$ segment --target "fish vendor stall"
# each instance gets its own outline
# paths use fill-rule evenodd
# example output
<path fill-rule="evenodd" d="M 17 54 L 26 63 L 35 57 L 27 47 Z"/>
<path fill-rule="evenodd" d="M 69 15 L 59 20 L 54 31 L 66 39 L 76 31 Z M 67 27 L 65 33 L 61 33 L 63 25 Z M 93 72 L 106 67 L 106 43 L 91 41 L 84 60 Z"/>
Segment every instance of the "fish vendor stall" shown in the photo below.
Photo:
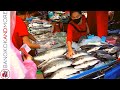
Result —
<path fill-rule="evenodd" d="M 37 49 L 37 52 L 35 57 L 34 55 L 34 60 L 39 62 L 38 69 L 39 70 L 41 70 L 45 79 L 104 79 L 105 76 L 107 71 L 114 68 L 115 66 L 119 64 L 120 52 L 120 48 L 118 43 L 117 45 L 117 39 L 118 41 L 119 37 L 111 37 L 110 36 L 106 37 L 104 36 L 100 38 L 99 36 L 92 35 L 88 35 L 88 36 L 77 43 L 73 42 L 72 45 L 73 50 L 74 48 L 75 54 L 70 59 L 66 58 L 67 51 L 66 40 L 66 32 L 59 32 L 53 33 L 54 26 L 50 23 L 52 22 L 44 21 L 42 21 L 37 18 L 35 18 L 34 22 L 30 23 L 28 29 L 29 27 L 29 32 L 36 38 L 39 44 L 49 43 L 53 46 L 49 49 Z M 111 42 L 111 38 L 113 39 L 114 38 L 114 42 Z"/>

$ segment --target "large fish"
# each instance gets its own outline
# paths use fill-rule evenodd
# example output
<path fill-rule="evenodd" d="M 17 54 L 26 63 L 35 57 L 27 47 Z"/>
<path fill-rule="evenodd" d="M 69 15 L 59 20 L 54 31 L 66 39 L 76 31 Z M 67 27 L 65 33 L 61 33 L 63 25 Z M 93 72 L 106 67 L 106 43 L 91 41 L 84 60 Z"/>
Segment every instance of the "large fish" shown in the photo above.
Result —
<path fill-rule="evenodd" d="M 66 67 L 62 68 L 53 73 L 49 79 L 61 79 L 67 76 L 68 75 L 70 75 L 78 72 L 80 70 L 75 69 L 72 67 Z"/>
<path fill-rule="evenodd" d="M 97 46 L 95 45 L 84 45 L 80 47 L 82 50 L 86 50 L 87 51 Z"/>
<path fill-rule="evenodd" d="M 38 65 L 38 68 L 41 68 L 50 62 L 55 60 L 64 59 L 62 58 L 55 58 L 48 60 L 44 61 Z"/>
<path fill-rule="evenodd" d="M 84 69 L 90 66 L 92 66 L 98 63 L 99 62 L 101 61 L 99 60 L 91 60 L 93 61 L 89 61 L 79 65 L 73 67 L 76 69 Z"/>
<path fill-rule="evenodd" d="M 106 54 L 102 53 L 104 54 L 100 53 L 98 55 L 97 53 L 97 58 L 101 60 L 102 61 L 110 60 L 114 60 L 116 58 L 114 57 L 113 56 L 109 54 Z"/>
<path fill-rule="evenodd" d="M 76 65 L 81 64 L 87 61 L 92 61 L 90 60 L 98 59 L 92 56 L 86 55 L 85 56 L 81 56 L 76 58 L 75 60 L 74 58 L 72 65 Z"/>
<path fill-rule="evenodd" d="M 58 57 L 62 55 L 67 51 L 66 47 L 62 48 L 52 49 L 50 50 L 45 52 L 38 56 L 34 57 L 34 60 L 41 61 L 41 62 L 45 60 L 48 60 L 53 58 Z"/>
<path fill-rule="evenodd" d="M 104 50 L 106 51 L 110 54 L 113 54 L 119 51 L 120 49 L 120 47 L 114 46 L 116 47 L 109 48 Z"/>
<path fill-rule="evenodd" d="M 73 54 L 72 58 L 76 58 L 80 56 L 87 55 L 88 55 L 86 52 L 80 51 L 81 52 L 77 52 L 74 56 Z"/>
<path fill-rule="evenodd" d="M 49 73 L 54 72 L 61 68 L 69 66 L 71 66 L 72 62 L 71 60 L 67 60 L 63 59 L 65 60 L 56 60 L 50 63 L 44 68 L 43 72 L 45 73 Z"/>
<path fill-rule="evenodd" d="M 91 49 L 86 52 L 89 53 L 100 49 L 101 46 L 98 46 L 94 47 Z"/>
<path fill-rule="evenodd" d="M 87 55 L 88 55 L 88 53 L 84 51 L 77 51 L 79 52 L 75 52 L 75 54 L 70 58 L 76 58 L 80 56 Z M 66 56 L 67 54 L 68 53 L 63 54 Z"/>
<path fill-rule="evenodd" d="M 49 60 L 45 63 L 46 64 L 41 65 L 41 70 L 43 71 L 45 68 L 47 66 L 51 63 L 57 60 L 64 60 L 64 58 L 57 58 Z"/>

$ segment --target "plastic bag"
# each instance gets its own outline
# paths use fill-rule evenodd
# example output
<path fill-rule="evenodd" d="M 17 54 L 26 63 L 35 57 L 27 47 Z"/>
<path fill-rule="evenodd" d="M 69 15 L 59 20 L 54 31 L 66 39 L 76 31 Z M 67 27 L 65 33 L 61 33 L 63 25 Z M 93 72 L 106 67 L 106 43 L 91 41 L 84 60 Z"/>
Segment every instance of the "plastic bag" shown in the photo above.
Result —
<path fill-rule="evenodd" d="M 36 75 L 37 68 L 35 64 L 32 60 L 27 60 L 23 62 L 21 55 L 18 49 L 14 47 L 13 43 L 12 42 L 12 36 L 14 31 L 16 19 L 16 11 L 14 11 L 10 12 L 11 17 L 10 15 L 10 17 L 11 21 L 10 19 L 11 23 L 10 28 L 11 29 L 11 33 L 9 34 L 11 34 L 10 49 L 10 57 L 11 55 L 10 60 L 10 78 L 13 79 L 35 79 L 36 78 L 35 74 Z"/>

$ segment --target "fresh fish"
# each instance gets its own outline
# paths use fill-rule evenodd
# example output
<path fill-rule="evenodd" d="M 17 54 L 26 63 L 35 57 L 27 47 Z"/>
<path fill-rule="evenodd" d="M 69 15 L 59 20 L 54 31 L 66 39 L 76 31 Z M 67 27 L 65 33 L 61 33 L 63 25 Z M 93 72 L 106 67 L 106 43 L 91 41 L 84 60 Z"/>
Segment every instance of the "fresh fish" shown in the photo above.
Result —
<path fill-rule="evenodd" d="M 55 61 L 54 61 L 50 63 L 44 68 L 43 72 L 45 73 L 49 73 L 54 72 L 61 68 L 69 66 L 71 66 L 72 62 L 71 60 L 57 60 Z"/>
<path fill-rule="evenodd" d="M 50 50 L 45 52 L 38 56 L 34 57 L 34 60 L 41 61 L 42 63 L 42 61 L 51 59 L 62 55 L 66 52 L 66 49 L 67 51 L 66 47 L 62 48 L 52 49 Z"/>
<path fill-rule="evenodd" d="M 95 51 L 99 49 L 100 49 L 101 46 L 98 46 L 94 47 L 86 52 L 89 53 L 93 51 Z"/>
<path fill-rule="evenodd" d="M 62 59 L 64 58 L 54 58 L 49 60 L 43 61 L 40 65 L 39 63 L 38 68 L 40 68 L 44 67 L 44 66 L 52 61 Z"/>
<path fill-rule="evenodd" d="M 90 66 L 92 66 L 98 63 L 99 62 L 101 61 L 99 60 L 91 60 L 93 61 L 89 61 L 82 64 L 78 65 L 73 68 L 78 69 L 82 69 L 86 68 Z"/>
<path fill-rule="evenodd" d="M 101 59 L 110 60 L 114 60 L 115 59 L 112 55 L 106 54 L 100 54 L 96 56 L 98 57 L 97 58 Z"/>
<path fill-rule="evenodd" d="M 84 45 L 80 47 L 82 50 L 86 50 L 87 51 L 97 46 L 95 45 Z"/>
<path fill-rule="evenodd" d="M 98 50 L 96 51 L 97 55 L 101 55 L 108 54 L 108 52 L 102 50 Z"/>
<path fill-rule="evenodd" d="M 72 67 L 65 67 L 63 68 L 62 68 L 53 73 L 51 77 L 48 79 L 61 79 L 67 76 L 68 75 L 70 75 L 78 72 L 80 70 L 75 69 Z"/>
<path fill-rule="evenodd" d="M 106 51 L 110 54 L 113 54 L 119 51 L 120 49 L 120 47 L 114 46 L 116 47 L 113 47 L 109 49 L 110 48 L 106 49 L 104 50 Z"/>
<path fill-rule="evenodd" d="M 57 60 L 64 60 L 64 58 L 56 58 L 52 59 L 48 61 L 44 64 L 41 66 L 41 70 L 43 71 L 47 65 L 48 66 L 51 62 L 53 62 Z"/>
<path fill-rule="evenodd" d="M 93 51 L 89 53 L 90 56 L 97 57 L 97 55 L 96 51 Z"/>
<path fill-rule="evenodd" d="M 108 45 L 103 45 L 100 47 L 100 51 L 101 50 L 109 48 L 112 48 L 114 46 L 112 45 L 106 44 Z"/>
<path fill-rule="evenodd" d="M 76 58 L 75 60 L 74 58 L 72 65 L 76 65 L 81 64 L 87 61 L 90 61 L 94 59 L 98 59 L 92 56 L 86 55 L 85 56 L 81 56 Z"/>
<path fill-rule="evenodd" d="M 85 52 L 78 52 L 78 53 L 72 56 L 72 58 L 74 58 L 85 55 L 89 55 Z"/>

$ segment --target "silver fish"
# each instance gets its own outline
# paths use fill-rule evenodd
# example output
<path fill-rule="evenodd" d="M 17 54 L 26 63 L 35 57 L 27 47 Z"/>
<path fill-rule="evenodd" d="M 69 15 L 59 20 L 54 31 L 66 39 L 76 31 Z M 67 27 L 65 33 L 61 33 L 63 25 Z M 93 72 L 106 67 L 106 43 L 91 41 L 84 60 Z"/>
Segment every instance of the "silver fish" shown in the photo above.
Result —
<path fill-rule="evenodd" d="M 71 60 L 57 60 L 55 61 L 54 61 L 50 63 L 44 68 L 43 72 L 45 73 L 49 73 L 54 72 L 61 68 L 69 66 L 71 66 L 72 62 Z"/>
<path fill-rule="evenodd" d="M 100 46 L 97 46 L 87 51 L 87 53 L 89 53 L 97 50 L 100 49 Z"/>
<path fill-rule="evenodd" d="M 34 56 L 34 60 L 41 61 L 42 63 L 42 61 L 51 59 L 59 56 L 63 55 L 66 51 L 67 50 L 65 46 L 64 48 L 59 48 L 50 50 L 44 53 L 41 53 L 43 54 L 35 57 Z"/>
<path fill-rule="evenodd" d="M 106 49 L 104 50 L 111 54 L 113 54 L 120 50 L 120 48 L 116 46 L 114 47 L 113 47 L 109 49 L 110 48 Z"/>
<path fill-rule="evenodd" d="M 48 61 L 46 61 L 48 60 L 44 61 L 37 66 L 38 68 L 42 68 L 42 66 L 46 64 Z"/>
<path fill-rule="evenodd" d="M 89 61 L 82 64 L 78 65 L 73 68 L 78 69 L 83 69 L 89 67 L 87 66 L 92 66 L 98 63 L 99 62 L 101 61 L 99 60 L 91 60 L 93 61 Z"/>
<path fill-rule="evenodd" d="M 98 59 L 92 56 L 86 55 L 84 56 L 77 57 L 75 60 L 74 59 L 72 65 L 76 65 L 81 64 L 87 61 L 90 61 L 94 59 Z"/>
<path fill-rule="evenodd" d="M 55 58 L 50 60 L 49 60 L 44 64 L 41 66 L 41 70 L 45 70 L 43 69 L 50 64 L 50 63 L 55 61 L 58 60 L 63 60 L 65 58 Z"/>
<path fill-rule="evenodd" d="M 87 55 L 89 54 L 83 51 L 78 51 L 80 52 L 75 52 L 75 54 L 70 58 L 76 58 L 80 56 Z M 66 56 L 67 54 L 68 53 L 63 54 Z"/>
<path fill-rule="evenodd" d="M 51 77 L 48 79 L 61 79 L 67 76 L 68 75 L 70 75 L 79 71 L 80 70 L 75 69 L 72 67 L 65 67 L 63 68 L 62 68 L 53 73 Z"/>
<path fill-rule="evenodd" d="M 42 68 L 43 66 L 49 62 L 60 59 L 64 59 L 62 58 L 54 58 L 52 59 L 46 60 L 39 64 L 38 67 L 38 68 Z"/>
<path fill-rule="evenodd" d="M 72 56 L 72 58 L 76 58 L 80 56 L 87 55 L 89 55 L 87 53 L 83 52 L 78 52 L 78 53 Z"/>

